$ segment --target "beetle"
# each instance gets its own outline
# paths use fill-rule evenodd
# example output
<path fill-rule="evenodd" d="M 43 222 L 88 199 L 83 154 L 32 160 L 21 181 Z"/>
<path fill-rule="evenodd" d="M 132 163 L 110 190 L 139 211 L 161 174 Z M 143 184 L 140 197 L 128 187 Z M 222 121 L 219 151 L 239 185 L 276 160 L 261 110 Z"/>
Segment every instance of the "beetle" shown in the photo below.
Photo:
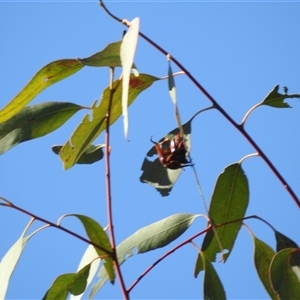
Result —
<path fill-rule="evenodd" d="M 182 136 L 181 136 L 179 132 L 175 137 L 170 140 L 167 138 L 163 141 L 161 143 L 155 142 L 150 137 L 150 141 L 155 144 L 155 148 L 157 152 L 157 154 L 162 165 L 167 168 L 175 170 L 176 169 L 182 168 L 188 166 L 192 166 L 195 164 L 192 164 L 190 160 L 187 159 L 187 151 L 184 144 Z"/>

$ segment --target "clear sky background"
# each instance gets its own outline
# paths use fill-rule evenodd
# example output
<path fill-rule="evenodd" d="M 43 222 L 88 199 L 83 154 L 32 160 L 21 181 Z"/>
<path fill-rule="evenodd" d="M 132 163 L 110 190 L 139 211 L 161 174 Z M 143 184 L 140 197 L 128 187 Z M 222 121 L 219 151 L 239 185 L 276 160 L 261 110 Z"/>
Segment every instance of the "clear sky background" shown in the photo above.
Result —
<path fill-rule="evenodd" d="M 140 17 L 142 31 L 177 58 L 215 98 L 224 109 L 239 123 L 251 107 L 260 101 L 277 85 L 289 87 L 289 93 L 300 93 L 300 66 L 299 20 L 300 4 L 296 2 L 242 2 L 110 2 L 106 4 L 118 17 L 130 19 Z M 103 11 L 96 0 L 88 2 L 0 2 L 0 57 L 1 107 L 11 100 L 40 68 L 52 61 L 64 58 L 86 57 L 101 50 L 109 43 L 120 40 L 125 27 L 112 19 Z M 162 197 L 154 188 L 140 182 L 141 166 L 147 152 L 152 146 L 148 138 L 159 139 L 176 126 L 172 104 L 169 98 L 167 81 L 160 81 L 141 94 L 129 109 L 129 142 L 124 140 L 122 119 L 117 120 L 111 130 L 112 199 L 116 238 L 119 243 L 138 229 L 175 213 L 205 213 L 191 169 L 185 168 L 169 197 Z M 90 166 L 78 165 L 67 171 L 63 170 L 61 160 L 50 151 L 52 145 L 65 143 L 87 111 L 80 111 L 61 128 L 45 137 L 21 144 L 0 157 L 0 195 L 37 215 L 54 222 L 62 215 L 68 213 L 85 214 L 95 219 L 104 227 L 107 223 L 105 200 L 105 169 L 104 160 Z M 41 299 L 55 278 L 61 274 L 74 272 L 87 245 L 66 233 L 51 228 L 38 233 L 29 242 L 12 277 L 7 295 L 7 299 Z M 260 107 L 251 114 L 246 124 L 246 129 L 275 165 L 299 197 L 300 195 L 299 175 L 300 165 L 299 119 L 300 107 L 298 99 L 288 101 L 293 109 L 277 109 L 269 107 Z M 217 178 L 224 168 L 254 151 L 244 138 L 216 111 L 209 111 L 197 117 L 192 124 L 192 156 L 208 204 Z M 272 172 L 260 158 L 256 157 L 244 161 L 243 166 L 249 181 L 250 199 L 247 215 L 254 214 L 264 218 L 280 231 L 299 243 L 299 210 Z M 131 298 L 164 299 L 190 299 L 202 297 L 203 273 L 194 280 L 193 275 L 197 252 L 193 246 L 188 245 L 170 256 L 153 269 L 131 292 Z M 269 299 L 257 276 L 253 261 L 253 241 L 246 229 L 242 227 L 232 253 L 226 264 L 216 263 L 215 267 L 223 283 L 228 299 Z M 108 68 L 85 68 L 80 72 L 50 87 L 35 98 L 32 104 L 47 101 L 66 101 L 88 106 L 98 99 L 110 80 Z M 132 257 L 121 266 L 127 287 L 150 265 L 169 249 L 206 227 L 205 219 L 199 219 L 176 241 L 165 248 Z M 29 217 L 5 207 L 0 207 L 0 257 L 2 257 L 19 236 L 29 221 Z M 183 123 L 197 111 L 211 104 L 184 75 L 176 78 L 177 95 Z M 160 77 L 167 75 L 167 63 L 164 56 L 140 38 L 135 61 L 140 72 Z M 254 234 L 274 248 L 275 244 L 274 234 L 266 225 L 258 221 L 247 221 Z M 96 298 L 109 299 L 122 297 L 117 281 L 114 287 L 107 282 Z M 76 219 L 69 218 L 63 221 L 63 225 L 84 235 L 81 224 Z M 105 143 L 103 133 L 96 143 Z M 201 248 L 202 236 L 195 241 Z M 42 225 L 36 223 L 32 230 Z"/>

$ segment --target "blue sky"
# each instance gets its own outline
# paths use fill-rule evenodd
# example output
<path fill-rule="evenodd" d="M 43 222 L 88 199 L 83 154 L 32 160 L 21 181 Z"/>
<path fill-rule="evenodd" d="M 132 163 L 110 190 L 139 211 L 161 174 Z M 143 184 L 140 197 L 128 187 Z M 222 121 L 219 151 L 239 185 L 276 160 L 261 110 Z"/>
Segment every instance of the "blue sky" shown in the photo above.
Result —
<path fill-rule="evenodd" d="M 289 87 L 289 93 L 300 93 L 299 76 L 300 53 L 299 34 L 299 3 L 215 2 L 106 2 L 112 12 L 121 18 L 132 19 L 138 16 L 141 21 L 141 31 L 167 50 L 187 68 L 237 122 L 241 121 L 245 113 L 268 94 L 276 84 Z M 0 2 L 0 52 L 1 108 L 14 97 L 36 72 L 49 62 L 63 58 L 87 57 L 122 37 L 124 27 L 105 14 L 96 1 L 84 2 L 62 2 L 17 2 Z M 116 237 L 118 243 L 142 227 L 176 213 L 205 213 L 191 169 L 185 168 L 169 197 L 162 197 L 149 185 L 140 183 L 141 165 L 148 150 L 152 147 L 149 138 L 159 139 L 176 126 L 172 104 L 170 100 L 166 81 L 159 81 L 140 95 L 129 110 L 129 142 L 124 140 L 122 119 L 118 120 L 111 128 L 113 209 Z M 0 195 L 31 212 L 54 222 L 62 215 L 68 213 L 80 213 L 94 218 L 104 227 L 107 223 L 105 200 L 105 166 L 103 160 L 90 166 L 77 165 L 64 172 L 60 159 L 50 151 L 52 145 L 65 143 L 86 112 L 80 111 L 61 128 L 45 137 L 21 144 L 0 156 Z M 46 229 L 30 240 L 12 277 L 7 299 L 40 299 L 56 277 L 64 273 L 75 272 L 86 245 L 73 237 L 54 229 Z M 207 204 L 212 193 L 217 177 L 227 165 L 238 161 L 244 156 L 254 151 L 244 138 L 216 111 L 209 111 L 196 118 L 192 125 L 192 154 Z M 266 153 L 296 193 L 300 196 L 299 175 L 300 166 L 299 155 L 299 100 L 288 100 L 293 109 L 277 109 L 269 107 L 260 107 L 251 114 L 246 124 L 246 130 Z M 264 218 L 280 231 L 299 243 L 299 210 L 272 172 L 258 156 L 245 161 L 242 166 L 249 180 L 250 200 L 247 215 L 254 214 Z M 196 279 L 192 278 L 197 252 L 193 246 L 185 246 L 155 267 L 132 291 L 131 298 L 168 299 L 198 298 L 202 296 L 202 274 Z M 247 231 L 243 227 L 228 262 L 214 265 L 223 283 L 228 299 L 265 299 L 269 298 L 257 277 L 253 261 L 253 243 Z M 98 98 L 110 80 L 107 68 L 87 68 L 48 88 L 33 100 L 31 104 L 47 101 L 67 101 L 89 106 Z M 130 285 L 147 267 L 168 250 L 205 227 L 205 220 L 198 219 L 180 239 L 163 249 L 132 257 L 122 267 L 126 285 Z M 176 78 L 177 96 L 183 122 L 187 121 L 196 111 L 209 106 L 209 102 L 184 75 Z M 0 213 L 0 258 L 20 235 L 29 220 L 28 216 L 1 206 Z M 160 77 L 167 75 L 166 58 L 140 38 L 135 61 L 140 72 Z M 274 233 L 260 221 L 246 221 L 256 236 L 275 248 Z M 97 297 L 110 299 L 122 297 L 117 282 L 114 287 L 107 283 Z M 63 221 L 64 226 L 83 234 L 83 230 L 78 221 L 69 218 Z M 104 143 L 103 133 L 96 143 Z M 194 241 L 201 247 L 202 237 Z"/>

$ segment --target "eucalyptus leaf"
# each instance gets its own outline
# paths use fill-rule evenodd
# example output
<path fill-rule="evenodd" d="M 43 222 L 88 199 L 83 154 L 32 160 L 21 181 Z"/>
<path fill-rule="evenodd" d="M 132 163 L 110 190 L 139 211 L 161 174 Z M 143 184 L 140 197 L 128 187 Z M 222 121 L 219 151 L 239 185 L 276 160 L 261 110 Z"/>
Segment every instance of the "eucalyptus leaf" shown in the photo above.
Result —
<path fill-rule="evenodd" d="M 89 273 L 84 291 L 80 294 L 74 295 L 73 294 L 70 296 L 70 300 L 80 300 L 84 294 L 84 293 L 94 278 L 96 274 L 101 261 L 101 259 L 99 259 L 98 255 L 93 245 L 89 245 L 83 255 L 78 267 L 77 272 L 78 272 L 84 267 L 89 264 L 90 264 L 90 268 Z"/>
<path fill-rule="evenodd" d="M 53 84 L 66 78 L 80 70 L 84 66 L 81 62 L 76 59 L 63 59 L 55 61 L 48 64 L 38 71 L 25 87 L 0 111 L 0 123 L 4 122 L 8 120 L 13 116 L 19 112 L 32 100 L 41 92 L 45 89 Z"/>
<path fill-rule="evenodd" d="M 278 296 L 274 291 L 272 287 L 271 283 L 269 279 L 269 268 L 272 260 L 275 254 L 274 250 L 268 245 L 254 236 L 253 237 L 255 249 L 254 254 L 254 261 L 256 269 L 260 279 L 268 293 L 271 299 L 278 300 Z"/>
<path fill-rule="evenodd" d="M 203 251 L 200 251 L 197 258 L 195 269 L 194 276 L 197 277 L 199 272 L 203 270 L 204 270 L 204 287 L 203 289 L 204 299 L 209 300 L 219 300 L 226 299 L 226 295 L 221 281 L 212 264 Z"/>
<path fill-rule="evenodd" d="M 0 263 L 0 299 L 5 299 L 5 297 L 11 276 L 14 271 L 21 256 L 27 243 L 31 237 L 39 231 L 40 230 L 37 230 L 29 235 L 25 236 L 32 222 L 30 221 L 18 239 L 5 254 Z"/>
<path fill-rule="evenodd" d="M 105 144 L 100 144 L 98 145 L 90 145 L 82 154 L 76 163 L 77 164 L 92 164 L 104 158 L 103 148 L 105 147 Z M 59 155 L 60 151 L 61 150 L 63 146 L 61 145 L 54 145 L 56 146 L 52 146 L 52 150 L 55 154 Z"/>
<path fill-rule="evenodd" d="M 159 221 L 151 224 L 140 229 L 120 243 L 116 248 L 118 259 L 120 266 L 125 260 L 133 255 L 133 251 L 135 250 L 137 254 L 141 253 L 145 253 L 159 248 L 164 247 L 170 243 L 175 240 L 186 231 L 193 222 L 198 216 L 193 214 L 175 214 Z M 100 280 L 93 286 L 91 291 L 90 298 L 93 298 L 95 295 L 101 288 L 108 279 L 107 275 L 105 271 L 102 266 L 99 273 Z"/>
<path fill-rule="evenodd" d="M 79 271 L 75 273 L 64 274 L 57 277 L 53 283 L 44 296 L 42 300 L 52 300 L 54 299 L 59 300 L 63 300 L 67 299 L 68 294 L 70 293 L 74 295 L 79 295 L 84 292 L 87 284 L 87 279 L 89 275 L 90 268 L 90 264 L 88 264 Z"/>
<path fill-rule="evenodd" d="M 277 252 L 278 252 L 284 249 L 289 248 L 299 248 L 299 247 L 296 242 L 295 242 L 288 237 L 281 233 L 275 230 L 275 236 L 277 244 L 276 247 Z"/>
<path fill-rule="evenodd" d="M 40 69 L 20 92 L 0 111 L 0 123 L 4 122 L 16 114 L 45 89 L 53 84 L 58 82 L 74 74 L 80 70 L 85 66 L 102 67 L 106 66 L 109 67 L 121 67 L 120 50 L 121 40 L 107 45 L 102 51 L 96 53 L 89 57 L 81 59 L 62 59 L 51 62 Z"/>
<path fill-rule="evenodd" d="M 221 224 L 243 218 L 245 215 L 249 200 L 249 190 L 248 181 L 240 163 L 235 163 L 228 166 L 218 177 L 209 208 L 209 216 L 215 225 Z M 241 227 L 241 222 L 236 222 L 216 228 L 219 240 L 224 250 L 229 251 L 223 255 L 224 261 L 228 258 L 234 245 L 238 233 Z M 210 230 L 205 236 L 202 246 L 202 249 L 207 257 L 212 261 L 215 261 L 216 254 L 221 251 L 220 246 L 216 238 L 213 230 Z"/>
<path fill-rule="evenodd" d="M 105 120 L 110 98 L 110 89 L 108 86 L 103 92 L 101 103 L 98 106 L 96 100 L 92 105 L 92 109 L 91 116 L 87 114 L 83 119 L 75 130 L 70 138 L 63 147 L 60 152 L 60 157 L 63 163 L 65 169 L 69 169 L 74 165 L 89 146 L 101 133 L 106 127 Z M 140 74 L 138 78 L 131 74 L 130 80 L 128 105 L 131 105 L 138 95 L 153 84 L 152 83 L 160 79 L 150 75 L 144 74 Z M 121 103 L 122 95 L 122 88 L 117 79 L 113 84 L 115 91 L 112 103 L 110 121 L 110 126 L 122 115 L 122 107 Z"/>
<path fill-rule="evenodd" d="M 38 104 L 32 105 L 24 108 L 11 118 L 8 120 L 0 124 L 0 154 L 2 154 L 20 143 L 33 139 L 47 135 L 61 126 L 78 111 L 84 107 L 72 103 L 64 102 L 46 102 Z"/>
<path fill-rule="evenodd" d="M 129 28 L 123 38 L 120 51 L 120 55 L 122 66 L 122 110 L 124 129 L 124 134 L 126 141 L 128 138 L 128 122 L 129 124 L 128 115 L 128 98 L 131 68 L 133 63 L 136 50 L 139 33 L 139 29 L 140 19 L 135 17 L 129 24 Z"/>
<path fill-rule="evenodd" d="M 111 245 L 106 233 L 99 223 L 96 222 L 96 221 L 89 217 L 83 215 L 77 214 L 70 214 L 65 216 L 73 216 L 78 218 L 81 222 L 85 229 L 88 236 L 92 242 L 111 253 L 112 253 Z M 114 283 L 115 278 L 115 274 L 113 265 L 113 261 L 111 257 L 110 257 L 108 253 L 102 250 L 97 247 L 94 247 L 99 257 L 102 257 L 104 260 L 104 265 L 105 271 L 111 283 Z"/>
<path fill-rule="evenodd" d="M 293 98 L 300 98 L 300 94 L 281 94 L 277 91 L 279 91 L 279 85 L 276 85 L 273 89 L 266 97 L 261 103 L 261 105 L 266 105 L 278 108 L 288 108 L 291 106 L 287 103 L 283 101 L 286 99 Z M 285 91 L 287 92 L 288 90 L 285 86 Z"/>
<path fill-rule="evenodd" d="M 300 255 L 300 249 L 296 248 L 286 248 L 277 253 L 274 257 L 271 263 L 270 270 L 270 279 L 272 283 L 274 289 L 279 295 L 280 299 L 298 299 L 300 294 L 300 263 L 299 259 L 292 259 Z"/>

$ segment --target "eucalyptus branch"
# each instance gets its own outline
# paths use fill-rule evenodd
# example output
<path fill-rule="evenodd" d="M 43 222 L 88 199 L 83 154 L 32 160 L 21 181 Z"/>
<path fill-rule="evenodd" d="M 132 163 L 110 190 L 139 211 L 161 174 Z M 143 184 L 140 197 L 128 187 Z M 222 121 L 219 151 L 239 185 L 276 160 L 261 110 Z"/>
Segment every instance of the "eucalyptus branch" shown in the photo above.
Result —
<path fill-rule="evenodd" d="M 1 203 L 0 205 L 3 206 L 12 208 L 30 216 L 34 219 L 42 222 L 46 224 L 50 227 L 53 227 L 63 231 L 79 239 L 88 244 L 92 245 L 100 250 L 104 252 L 110 257 L 112 257 L 113 253 L 102 247 L 93 242 L 62 226 L 54 223 L 38 216 L 22 208 L 17 206 L 11 202 L 2 197 L 0 197 L 0 199 L 6 202 L 7 203 Z"/>
<path fill-rule="evenodd" d="M 167 252 L 163 255 L 150 266 L 136 279 L 128 289 L 128 293 L 129 292 L 136 286 L 139 281 L 143 278 L 158 264 L 164 259 L 185 245 L 192 242 L 193 240 L 194 239 L 203 234 L 209 231 L 213 227 L 209 226 L 208 227 L 200 232 L 199 232 L 183 242 L 178 245 Z"/>
<path fill-rule="evenodd" d="M 191 237 L 176 246 L 167 252 L 158 259 L 141 274 L 132 284 L 128 289 L 128 293 L 129 292 L 138 284 L 140 280 L 146 276 L 152 269 L 164 259 L 185 245 L 189 243 L 191 243 L 199 251 L 199 247 L 192 241 L 196 238 L 209 231 L 213 229 L 213 226 L 210 225 L 205 229 L 197 233 Z M 255 215 L 250 216 L 230 221 L 220 224 L 215 225 L 215 228 L 217 228 L 228 225 L 233 223 L 242 222 L 249 219 L 258 219 L 262 221 L 268 225 L 274 230 L 275 230 L 273 226 L 269 223 L 263 219 Z"/>
<path fill-rule="evenodd" d="M 288 184 L 284 178 L 261 149 L 244 129 L 243 126 L 235 122 L 230 116 L 208 92 L 184 66 L 173 56 L 171 56 L 170 59 L 172 61 L 179 67 L 194 84 L 209 100 L 218 111 L 245 137 L 252 146 L 259 154 L 285 188 L 292 198 L 300 210 L 300 201 L 293 190 Z M 153 46 L 163 54 L 168 56 L 169 52 L 164 49 L 157 44 L 152 40 L 141 32 L 139 32 L 139 35 Z M 102 0 L 100 0 L 100 4 L 103 8 L 111 17 L 119 22 L 124 24 L 122 20 L 111 13 L 104 4 Z"/>
<path fill-rule="evenodd" d="M 106 148 L 105 146 L 106 168 L 106 188 L 107 210 L 108 220 L 110 236 L 111 241 L 111 245 L 113 253 L 113 259 L 114 265 L 121 288 L 123 295 L 123 299 L 129 299 L 129 293 L 127 292 L 117 257 L 115 237 L 114 234 L 114 229 L 112 211 L 111 183 L 110 170 L 110 119 L 112 103 L 113 97 L 115 92 L 115 88 L 113 87 L 114 77 L 114 68 L 110 68 L 110 96 L 108 108 L 106 116 L 106 133 L 105 140 Z"/>

